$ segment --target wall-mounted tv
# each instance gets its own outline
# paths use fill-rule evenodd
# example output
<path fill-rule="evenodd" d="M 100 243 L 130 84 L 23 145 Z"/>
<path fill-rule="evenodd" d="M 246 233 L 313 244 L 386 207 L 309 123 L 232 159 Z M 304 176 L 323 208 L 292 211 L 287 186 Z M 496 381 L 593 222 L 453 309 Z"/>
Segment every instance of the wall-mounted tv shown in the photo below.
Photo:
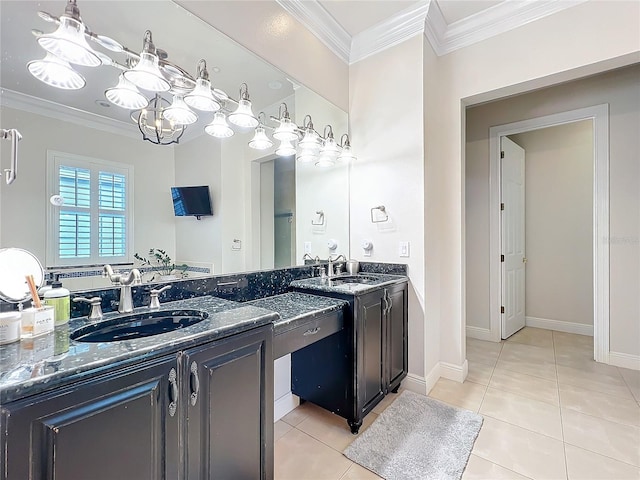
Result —
<path fill-rule="evenodd" d="M 208 186 L 189 186 L 187 187 L 171 187 L 172 198 L 175 216 L 195 216 L 198 220 L 203 216 L 211 216 L 213 213 L 210 194 Z"/>

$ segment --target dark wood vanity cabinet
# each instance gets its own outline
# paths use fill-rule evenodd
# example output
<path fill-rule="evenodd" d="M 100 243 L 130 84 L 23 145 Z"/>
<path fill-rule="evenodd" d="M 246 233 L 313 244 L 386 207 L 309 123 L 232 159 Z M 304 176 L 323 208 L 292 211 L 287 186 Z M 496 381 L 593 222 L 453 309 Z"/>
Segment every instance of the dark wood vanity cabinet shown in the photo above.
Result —
<path fill-rule="evenodd" d="M 51 479 L 62 480 L 157 480 L 226 478 L 243 479 L 273 479 L 273 387 L 272 326 L 268 325 L 216 341 L 51 391 L 3 405 L 0 410 L 1 420 L 0 443 L 2 462 L 1 480 Z"/>
<path fill-rule="evenodd" d="M 408 370 L 407 336 L 408 328 L 408 282 L 403 282 L 390 285 L 359 295 L 323 292 L 313 292 L 348 300 L 350 307 L 345 314 L 344 331 L 326 338 L 292 354 L 292 391 L 302 399 L 310 401 L 347 419 L 353 433 L 358 433 L 364 418 L 390 391 L 397 391 Z"/>

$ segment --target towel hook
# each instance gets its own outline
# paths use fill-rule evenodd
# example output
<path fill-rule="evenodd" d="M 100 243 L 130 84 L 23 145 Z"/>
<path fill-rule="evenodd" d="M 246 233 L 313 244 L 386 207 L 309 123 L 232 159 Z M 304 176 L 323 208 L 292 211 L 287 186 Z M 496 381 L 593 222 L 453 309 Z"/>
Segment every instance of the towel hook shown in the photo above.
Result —
<path fill-rule="evenodd" d="M 371 216 L 371 222 L 374 223 L 380 223 L 385 222 L 389 219 L 388 214 L 384 205 L 379 205 L 381 206 L 376 206 L 371 208 L 370 212 Z M 374 217 L 374 210 L 378 210 L 384 214 L 384 217 L 376 220 Z"/>
<path fill-rule="evenodd" d="M 8 185 L 12 184 L 15 180 L 17 176 L 18 152 L 18 141 L 22 140 L 22 135 L 15 129 L 3 129 L 0 131 L 2 139 L 6 139 L 11 138 L 12 143 L 11 150 L 11 165 L 10 169 L 5 169 L 6 179 L 6 184 Z"/>

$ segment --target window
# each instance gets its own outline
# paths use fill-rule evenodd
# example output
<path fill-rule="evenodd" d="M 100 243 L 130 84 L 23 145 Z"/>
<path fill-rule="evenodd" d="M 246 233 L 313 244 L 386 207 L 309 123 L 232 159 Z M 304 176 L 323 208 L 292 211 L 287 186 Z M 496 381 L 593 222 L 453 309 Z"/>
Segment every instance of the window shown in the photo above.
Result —
<path fill-rule="evenodd" d="M 132 190 L 133 166 L 88 158 L 65 153 L 49 151 L 47 157 L 48 181 L 48 197 L 59 194 L 63 200 L 62 206 L 49 205 L 50 212 L 47 230 L 48 245 L 47 265 L 85 265 L 130 262 L 132 247 Z"/>

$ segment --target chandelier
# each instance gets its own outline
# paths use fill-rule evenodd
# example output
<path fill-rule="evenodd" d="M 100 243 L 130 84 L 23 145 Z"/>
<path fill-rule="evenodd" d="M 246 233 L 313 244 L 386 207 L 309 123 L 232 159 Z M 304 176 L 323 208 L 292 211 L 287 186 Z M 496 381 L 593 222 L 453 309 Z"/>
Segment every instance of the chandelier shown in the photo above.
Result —
<path fill-rule="evenodd" d="M 278 143 L 276 154 L 282 156 L 296 155 L 299 162 L 313 162 L 322 168 L 335 165 L 337 161 L 349 162 L 355 160 L 347 133 L 342 136 L 339 143 L 335 141 L 332 127 L 328 124 L 321 135 L 315 131 L 310 115 L 306 116 L 301 127 L 292 122 L 286 104 L 279 105 L 278 117 L 269 117 L 277 126 L 267 125 L 263 111 L 256 116 L 253 112 L 247 84 L 241 83 L 238 100 L 234 99 L 221 90 L 212 86 L 204 58 L 198 62 L 195 77 L 189 74 L 187 70 L 167 60 L 168 54 L 154 45 L 151 30 L 146 30 L 143 36 L 142 49 L 139 53 L 124 46 L 112 38 L 92 32 L 82 20 L 76 0 L 68 0 L 64 13 L 59 17 L 41 11 L 37 14 L 44 20 L 58 25 L 54 32 L 45 34 L 34 31 L 38 44 L 47 52 L 43 59 L 30 61 L 27 65 L 29 72 L 37 79 L 53 87 L 69 90 L 82 89 L 87 81 L 76 68 L 105 66 L 120 69 L 117 85 L 105 90 L 105 97 L 112 104 L 131 111 L 131 119 L 136 122 L 144 140 L 160 145 L 178 143 L 186 128 L 198 120 L 198 112 L 213 113 L 213 120 L 204 127 L 206 133 L 217 138 L 226 138 L 235 134 L 232 124 L 242 131 L 254 129 L 254 136 L 249 142 L 249 147 L 260 150 L 271 148 L 274 143 L 267 135 L 267 129 Z M 124 60 L 119 63 L 106 54 L 92 48 L 90 41 L 113 53 L 124 55 Z M 171 102 L 162 95 L 171 96 Z"/>

